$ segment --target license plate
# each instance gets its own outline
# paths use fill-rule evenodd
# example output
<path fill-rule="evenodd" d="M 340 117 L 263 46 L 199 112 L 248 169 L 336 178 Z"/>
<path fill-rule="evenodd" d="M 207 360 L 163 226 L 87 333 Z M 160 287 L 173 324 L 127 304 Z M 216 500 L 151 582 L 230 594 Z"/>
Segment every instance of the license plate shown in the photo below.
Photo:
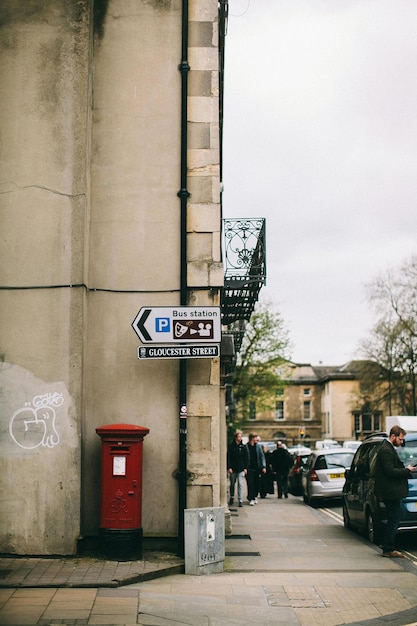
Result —
<path fill-rule="evenodd" d="M 338 474 L 334 473 L 329 475 L 330 479 L 339 479 L 343 477 L 343 474 L 337 473 Z"/>

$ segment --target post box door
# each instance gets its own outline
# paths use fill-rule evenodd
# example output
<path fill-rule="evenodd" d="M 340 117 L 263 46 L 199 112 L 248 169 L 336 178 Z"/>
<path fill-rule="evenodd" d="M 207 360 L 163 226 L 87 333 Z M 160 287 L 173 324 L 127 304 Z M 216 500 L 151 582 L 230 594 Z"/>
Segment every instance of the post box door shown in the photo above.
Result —
<path fill-rule="evenodd" d="M 102 446 L 102 501 L 100 527 L 105 528 L 130 529 L 141 527 L 142 467 L 141 456 L 142 442 L 131 442 L 122 445 L 109 441 Z"/>

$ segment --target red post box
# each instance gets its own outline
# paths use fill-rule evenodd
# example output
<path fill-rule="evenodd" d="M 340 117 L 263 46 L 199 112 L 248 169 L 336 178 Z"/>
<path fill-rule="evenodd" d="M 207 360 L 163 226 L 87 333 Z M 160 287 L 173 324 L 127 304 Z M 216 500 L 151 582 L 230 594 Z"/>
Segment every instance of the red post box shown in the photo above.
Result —
<path fill-rule="evenodd" d="M 130 424 L 114 424 L 102 426 L 96 429 L 97 434 L 101 437 L 101 501 L 99 539 L 101 556 L 111 560 L 136 560 L 142 558 L 142 473 L 143 439 L 149 432 L 148 428 Z"/>

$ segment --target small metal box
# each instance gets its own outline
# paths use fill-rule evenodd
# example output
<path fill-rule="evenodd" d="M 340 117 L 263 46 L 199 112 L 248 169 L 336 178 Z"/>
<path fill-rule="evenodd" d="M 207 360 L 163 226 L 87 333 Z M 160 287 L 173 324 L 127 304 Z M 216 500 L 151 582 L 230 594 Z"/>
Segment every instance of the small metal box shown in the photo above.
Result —
<path fill-rule="evenodd" d="M 218 573 L 223 572 L 224 568 L 225 550 L 225 509 L 221 507 L 213 508 L 186 509 L 184 512 L 185 518 L 185 523 L 184 527 L 185 531 L 185 573 L 194 575 Z"/>

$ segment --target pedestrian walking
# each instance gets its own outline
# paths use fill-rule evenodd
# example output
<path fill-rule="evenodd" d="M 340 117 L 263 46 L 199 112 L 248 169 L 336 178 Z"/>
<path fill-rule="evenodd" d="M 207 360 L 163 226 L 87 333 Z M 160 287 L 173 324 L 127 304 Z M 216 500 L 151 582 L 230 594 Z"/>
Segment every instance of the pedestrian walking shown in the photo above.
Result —
<path fill-rule="evenodd" d="M 277 447 L 272 454 L 272 468 L 275 479 L 277 482 L 277 496 L 280 500 L 283 496 L 288 499 L 288 476 L 289 470 L 293 463 L 293 457 L 283 445 L 282 441 L 277 441 Z"/>
<path fill-rule="evenodd" d="M 248 492 L 248 498 L 250 506 L 257 504 L 257 496 L 259 492 L 259 476 L 266 473 L 266 462 L 263 450 L 261 445 L 258 441 L 258 435 L 255 433 L 250 433 L 248 443 L 246 444 L 249 456 L 249 466 L 246 476 Z"/>
<path fill-rule="evenodd" d="M 237 482 L 237 488 L 238 504 L 240 508 L 243 504 L 243 487 L 249 464 L 249 453 L 246 445 L 242 444 L 242 431 L 236 430 L 234 434 L 234 439 L 228 447 L 227 454 L 227 465 L 230 483 L 229 505 L 233 505 L 235 492 L 235 486 Z"/>
<path fill-rule="evenodd" d="M 374 487 L 375 495 L 383 500 L 386 510 L 387 522 L 384 527 L 382 547 L 382 556 L 402 558 L 403 554 L 395 549 L 395 541 L 401 514 L 401 499 L 408 495 L 408 479 L 416 468 L 410 465 L 405 468 L 395 449 L 403 444 L 406 431 L 395 424 L 390 431 L 388 439 L 383 441 L 378 451 L 373 473 L 375 482 Z"/>
<path fill-rule="evenodd" d="M 260 496 L 263 500 L 268 494 L 274 494 L 274 478 L 272 470 L 272 454 L 269 450 L 268 445 L 263 445 L 263 450 L 265 458 L 266 464 L 266 473 L 261 473 L 259 490 Z"/>

